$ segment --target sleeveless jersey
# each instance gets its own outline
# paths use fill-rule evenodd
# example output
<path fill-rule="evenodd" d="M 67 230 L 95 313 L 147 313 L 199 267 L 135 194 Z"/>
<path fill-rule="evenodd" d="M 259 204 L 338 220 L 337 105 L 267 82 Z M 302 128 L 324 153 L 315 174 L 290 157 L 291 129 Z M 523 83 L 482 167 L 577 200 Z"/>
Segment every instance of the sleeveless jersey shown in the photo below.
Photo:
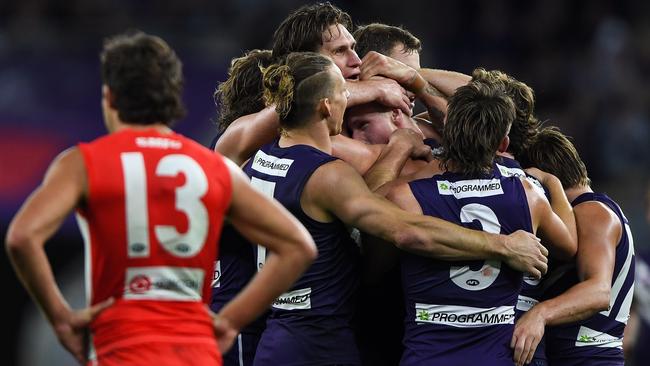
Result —
<path fill-rule="evenodd" d="M 552 365 L 582 365 L 586 363 L 590 365 L 623 365 L 622 341 L 624 328 L 628 321 L 633 293 L 634 275 L 635 268 L 633 240 L 628 221 L 618 205 L 610 198 L 604 194 L 590 192 L 581 194 L 571 203 L 574 207 L 584 202 L 595 201 L 603 203 L 619 217 L 623 231 L 622 236 L 616 247 L 615 265 L 613 274 L 609 310 L 602 311 L 587 319 L 580 322 L 552 327 L 547 327 L 547 354 Z M 574 265 L 569 271 L 550 287 L 546 294 L 550 297 L 555 297 L 579 282 L 577 271 Z"/>
<path fill-rule="evenodd" d="M 515 322 L 527 311 L 533 306 L 540 302 L 543 296 L 544 281 L 545 277 L 541 279 L 536 279 L 532 276 L 528 274 L 524 274 L 524 280 L 521 292 L 518 297 L 518 301 L 515 310 Z M 513 176 L 526 179 L 532 186 L 535 190 L 546 197 L 549 202 L 551 200 L 549 191 L 534 177 L 525 172 L 517 160 L 503 156 L 497 156 L 495 159 L 495 169 L 503 176 L 508 177 Z M 539 342 L 535 352 L 534 361 L 541 365 L 545 363 L 546 358 L 545 349 L 545 341 L 544 338 Z M 549 266 L 555 266 L 550 259 Z"/>
<path fill-rule="evenodd" d="M 251 178 L 252 185 L 274 197 L 290 211 L 307 229 L 312 236 L 318 249 L 318 257 L 291 289 L 276 299 L 272 305 L 271 313 L 257 350 L 255 365 L 285 365 L 357 363 L 358 355 L 353 334 L 349 323 L 354 309 L 353 297 L 358 285 L 358 248 L 349 235 L 343 223 L 338 220 L 328 223 L 318 222 L 303 212 L 300 201 L 304 187 L 315 170 L 336 158 L 310 146 L 299 145 L 283 148 L 276 141 L 261 148 L 245 166 L 244 170 Z"/>
<path fill-rule="evenodd" d="M 513 353 L 509 346 L 514 326 L 514 310 L 522 284 L 522 274 L 497 261 L 477 261 L 445 262 L 405 253 L 401 260 L 402 280 L 406 301 L 405 335 L 404 339 L 405 351 L 400 365 L 512 365 Z M 478 179 L 468 179 L 460 175 L 448 172 L 431 178 L 411 182 L 410 187 L 425 215 L 436 217 L 474 229 L 494 233 L 508 234 L 520 229 L 532 232 L 531 216 L 523 186 L 517 177 L 502 177 L 496 172 Z"/>
<path fill-rule="evenodd" d="M 217 242 L 225 213 L 231 199 L 231 184 L 229 172 L 222 158 L 195 142 L 175 133 L 163 134 L 153 129 L 137 130 L 125 129 L 79 146 L 87 172 L 88 196 L 77 217 L 86 245 L 86 275 L 89 303 L 95 304 L 112 296 L 117 300 L 91 323 L 92 343 L 99 355 L 117 348 L 153 342 L 196 343 L 215 344 L 211 319 L 205 308 L 210 296 L 210 279 L 217 254 Z"/>

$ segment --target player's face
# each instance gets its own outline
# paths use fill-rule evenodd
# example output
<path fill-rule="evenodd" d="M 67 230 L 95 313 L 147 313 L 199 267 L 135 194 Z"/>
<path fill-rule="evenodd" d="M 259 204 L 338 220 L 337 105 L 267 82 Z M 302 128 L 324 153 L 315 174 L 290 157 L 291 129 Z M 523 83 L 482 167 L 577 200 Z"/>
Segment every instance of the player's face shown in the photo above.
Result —
<path fill-rule="evenodd" d="M 345 79 L 357 79 L 360 73 L 360 69 L 361 61 L 354 49 L 356 43 L 353 37 L 345 27 L 340 24 L 336 24 L 329 27 L 323 34 L 323 43 L 318 52 L 326 56 L 330 57 L 339 69 Z"/>
<path fill-rule="evenodd" d="M 337 135 L 341 133 L 343 121 L 343 117 L 347 106 L 347 100 L 350 94 L 346 87 L 346 83 L 340 70 L 333 65 L 329 70 L 330 76 L 333 80 L 333 88 L 331 96 L 329 97 L 331 114 L 328 123 L 329 132 L 331 136 Z"/>
<path fill-rule="evenodd" d="M 401 62 L 412 68 L 416 69 L 420 69 L 420 57 L 419 52 L 415 51 L 409 52 L 404 50 L 404 44 L 400 42 L 393 47 L 390 51 L 388 56 Z"/>
<path fill-rule="evenodd" d="M 370 144 L 387 144 L 391 135 L 397 128 L 408 128 L 422 134 L 418 127 L 411 119 L 404 115 L 398 110 L 392 110 L 376 103 L 369 103 L 352 107 L 346 111 L 346 122 L 352 138 Z"/>
<path fill-rule="evenodd" d="M 378 144 L 387 143 L 390 135 L 396 129 L 395 125 L 391 122 L 391 111 L 373 103 L 369 103 L 349 108 L 346 114 L 346 122 L 351 134 L 351 138 L 370 144 Z"/>

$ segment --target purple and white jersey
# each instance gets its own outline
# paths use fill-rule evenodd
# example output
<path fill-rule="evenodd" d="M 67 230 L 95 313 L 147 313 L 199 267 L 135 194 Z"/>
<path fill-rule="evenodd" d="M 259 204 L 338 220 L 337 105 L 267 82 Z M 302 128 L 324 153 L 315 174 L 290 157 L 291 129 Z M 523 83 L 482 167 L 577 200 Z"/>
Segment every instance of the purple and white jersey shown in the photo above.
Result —
<path fill-rule="evenodd" d="M 513 353 L 509 346 L 514 326 L 515 307 L 522 284 L 523 274 L 496 260 L 447 262 L 404 253 L 401 262 L 403 287 L 405 295 L 406 311 L 404 344 L 405 351 L 401 361 L 402 366 L 423 365 L 512 365 Z M 446 173 L 427 179 L 410 182 L 410 187 L 425 215 L 436 217 L 474 229 L 494 233 L 508 234 L 520 230 L 532 232 L 532 223 L 525 191 L 518 177 L 502 177 L 498 172 L 476 179 L 470 179 L 454 173 Z"/>
<path fill-rule="evenodd" d="M 547 327 L 546 336 L 547 355 L 552 365 L 623 365 L 624 360 L 622 348 L 623 332 L 629 316 L 633 293 L 635 265 L 633 240 L 628 221 L 617 204 L 606 195 L 597 193 L 584 193 L 576 198 L 572 203 L 574 207 L 584 202 L 595 201 L 603 203 L 617 215 L 623 228 L 622 236 L 616 248 L 615 266 L 613 274 L 609 310 L 602 311 L 585 320 L 575 323 L 552 327 Z M 545 294 L 549 297 L 555 297 L 579 282 L 578 274 L 574 265 L 551 286 Z"/>
<path fill-rule="evenodd" d="M 299 145 L 283 148 L 276 141 L 262 147 L 246 165 L 244 171 L 251 177 L 252 185 L 272 196 L 287 208 L 306 228 L 312 236 L 318 249 L 318 257 L 291 289 L 274 301 L 266 328 L 259 343 L 254 365 L 286 365 L 359 364 L 359 356 L 350 322 L 354 309 L 354 296 L 358 286 L 359 247 L 352 240 L 344 224 L 337 219 L 329 223 L 319 222 L 308 216 L 301 208 L 301 196 L 304 188 L 315 169 L 337 159 L 311 146 Z"/>

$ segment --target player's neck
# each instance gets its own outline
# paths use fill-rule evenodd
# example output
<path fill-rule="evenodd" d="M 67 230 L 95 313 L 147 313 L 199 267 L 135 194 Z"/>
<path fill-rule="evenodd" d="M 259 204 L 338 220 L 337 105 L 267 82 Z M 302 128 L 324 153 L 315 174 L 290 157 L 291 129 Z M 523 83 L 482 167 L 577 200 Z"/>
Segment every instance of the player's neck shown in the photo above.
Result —
<path fill-rule="evenodd" d="M 593 192 L 593 190 L 589 187 L 591 186 L 575 186 L 577 187 L 573 187 L 566 189 L 565 188 L 565 193 L 569 202 L 571 202 L 577 198 L 579 196 L 584 193 Z"/>
<path fill-rule="evenodd" d="M 287 147 L 300 144 L 305 145 L 309 145 L 329 154 L 332 154 L 332 145 L 328 130 L 323 124 L 317 123 L 308 123 L 305 127 L 282 131 L 279 143 L 280 147 Z"/>
<path fill-rule="evenodd" d="M 168 134 L 173 132 L 167 125 L 162 122 L 144 125 L 138 124 L 133 124 L 127 123 L 120 121 L 115 121 L 110 132 L 112 133 L 122 131 L 127 129 L 131 130 L 140 131 L 153 129 L 162 134 Z"/>

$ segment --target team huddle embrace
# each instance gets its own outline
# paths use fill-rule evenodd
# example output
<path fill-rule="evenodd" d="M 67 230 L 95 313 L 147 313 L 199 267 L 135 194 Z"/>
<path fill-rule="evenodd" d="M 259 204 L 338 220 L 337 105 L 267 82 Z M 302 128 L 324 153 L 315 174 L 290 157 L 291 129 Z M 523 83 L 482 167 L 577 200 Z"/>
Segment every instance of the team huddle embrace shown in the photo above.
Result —
<path fill-rule="evenodd" d="M 253 50 L 233 59 L 227 80 L 219 83 L 214 97 L 219 110 L 218 129 L 210 150 L 170 129 L 171 124 L 184 116 L 181 62 L 164 40 L 138 31 L 108 39 L 102 52 L 102 104 L 108 135 L 66 150 L 53 162 L 43 182 L 18 212 L 8 231 L 6 246 L 16 272 L 51 324 L 61 344 L 83 365 L 372 365 L 623 365 L 622 335 L 630 313 L 634 279 L 634 246 L 627 219 L 617 204 L 605 194 L 593 192 L 585 165 L 570 140 L 556 128 L 535 118 L 533 89 L 502 71 L 477 68 L 469 75 L 420 65 L 420 39 L 401 27 L 375 23 L 354 28 L 350 15 L 327 2 L 302 7 L 289 14 L 273 33 L 272 50 Z M 46 241 L 74 210 L 86 245 L 88 308 L 73 311 L 59 292 L 43 248 Z"/>

